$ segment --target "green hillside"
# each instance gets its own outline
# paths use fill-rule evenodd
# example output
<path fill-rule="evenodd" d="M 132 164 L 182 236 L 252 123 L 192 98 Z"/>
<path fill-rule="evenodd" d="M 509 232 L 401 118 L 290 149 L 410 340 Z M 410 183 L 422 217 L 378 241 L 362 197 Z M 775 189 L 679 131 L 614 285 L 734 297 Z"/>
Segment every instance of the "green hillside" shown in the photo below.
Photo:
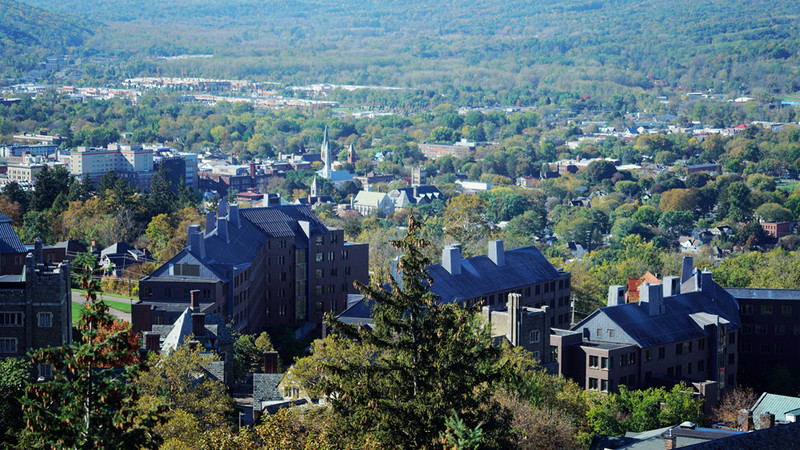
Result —
<path fill-rule="evenodd" d="M 261 79 L 297 83 L 320 81 L 438 88 L 527 89 L 579 90 L 605 97 L 620 90 L 661 88 L 714 89 L 718 92 L 782 93 L 800 91 L 798 14 L 795 2 L 783 0 L 768 3 L 739 0 L 701 2 L 669 1 L 528 1 L 456 0 L 420 3 L 407 0 L 391 1 L 334 2 L 327 0 L 283 1 L 223 0 L 171 1 L 135 0 L 120 8 L 118 3 L 106 0 L 29 0 L 32 4 L 57 11 L 70 11 L 107 23 L 114 32 L 94 38 L 91 44 L 108 51 L 122 49 L 149 56 L 191 53 L 213 53 L 215 58 L 164 63 L 161 73 Z"/>
<path fill-rule="evenodd" d="M 17 77 L 32 69 L 45 58 L 73 52 L 85 42 L 86 38 L 92 35 L 94 24 L 85 20 L 79 20 L 73 16 L 50 12 L 11 0 L 0 0 L 0 75 Z"/>

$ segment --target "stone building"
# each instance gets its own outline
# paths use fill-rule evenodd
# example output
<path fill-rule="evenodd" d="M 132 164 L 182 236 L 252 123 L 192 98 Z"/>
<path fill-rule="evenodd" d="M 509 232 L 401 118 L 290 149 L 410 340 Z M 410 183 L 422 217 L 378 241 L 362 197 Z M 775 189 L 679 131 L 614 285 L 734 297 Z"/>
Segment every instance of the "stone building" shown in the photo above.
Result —
<path fill-rule="evenodd" d="M 66 262 L 55 265 L 46 264 L 42 257 L 42 241 L 37 239 L 34 252 L 26 256 L 24 269 L 21 274 L 0 276 L 0 357 L 24 357 L 30 350 L 72 343 L 72 311 L 70 277 L 70 265 Z M 53 371 L 48 364 L 41 364 L 37 367 L 39 376 L 50 377 Z"/>
<path fill-rule="evenodd" d="M 540 308 L 525 307 L 520 305 L 521 295 L 517 293 L 508 294 L 507 306 L 503 308 L 493 308 L 485 305 L 482 309 L 482 317 L 491 327 L 492 337 L 497 341 L 506 341 L 512 346 L 521 347 L 530 352 L 545 367 L 551 365 L 549 348 L 550 322 L 551 307 L 545 305 Z"/>

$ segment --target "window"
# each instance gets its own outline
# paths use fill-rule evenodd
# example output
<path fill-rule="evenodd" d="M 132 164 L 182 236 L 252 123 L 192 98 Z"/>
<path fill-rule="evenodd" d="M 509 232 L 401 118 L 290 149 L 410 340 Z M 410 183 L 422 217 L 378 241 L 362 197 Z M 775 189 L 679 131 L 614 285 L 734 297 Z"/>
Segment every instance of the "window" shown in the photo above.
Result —
<path fill-rule="evenodd" d="M 331 302 L 331 309 L 332 311 L 336 311 L 338 308 L 337 309 L 338 304 L 336 299 L 333 299 Z"/>
<path fill-rule="evenodd" d="M 280 248 L 286 248 L 287 246 L 287 241 L 286 239 L 282 239 L 280 243 Z"/>
<path fill-rule="evenodd" d="M 281 316 L 285 316 L 286 314 L 286 307 L 285 305 L 281 305 L 279 309 L 279 315 Z"/>
<path fill-rule="evenodd" d="M 705 362 L 705 360 L 701 360 L 697 362 L 697 367 L 698 371 L 702 372 L 706 369 L 704 368 Z"/>
<path fill-rule="evenodd" d="M 46 379 L 50 379 L 53 377 L 52 372 L 52 365 L 45 363 L 40 363 L 38 366 L 39 372 L 39 376 L 44 378 Z"/>
<path fill-rule="evenodd" d="M 767 334 L 767 326 L 764 324 L 756 324 L 755 327 L 755 333 L 758 335 L 763 335 Z"/>
<path fill-rule="evenodd" d="M 612 369 L 613 367 L 613 358 L 601 357 L 601 368 L 604 369 Z"/>
<path fill-rule="evenodd" d="M 535 295 L 539 295 L 541 291 L 541 285 L 536 285 L 535 288 Z"/>
<path fill-rule="evenodd" d="M 734 353 L 730 353 L 729 355 L 728 353 L 728 364 L 734 364 L 735 362 L 735 355 Z"/>
<path fill-rule="evenodd" d="M 338 269 L 339 268 L 335 267 L 329 270 L 331 276 L 335 276 L 334 277 L 338 275 Z"/>
<path fill-rule="evenodd" d="M 17 353 L 17 338 L 0 338 L 0 353 Z"/>
<path fill-rule="evenodd" d="M 753 313 L 753 305 L 751 304 L 745 304 L 743 305 L 742 306 L 742 315 L 752 315 Z"/>
<path fill-rule="evenodd" d="M 775 325 L 775 334 L 778 336 L 785 336 L 786 332 L 785 325 L 783 324 L 779 324 Z"/>
<path fill-rule="evenodd" d="M 153 295 L 153 291 L 151 287 L 143 287 L 142 290 L 144 296 L 147 297 L 152 297 Z"/>
<path fill-rule="evenodd" d="M 167 298 L 172 298 L 173 294 L 172 293 L 172 288 L 164 288 L 164 296 Z"/>
<path fill-rule="evenodd" d="M 752 324 L 742 324 L 742 333 L 746 335 L 749 335 L 753 333 L 753 328 Z"/>
<path fill-rule="evenodd" d="M 287 280 L 287 276 L 286 272 L 281 272 L 280 275 L 280 280 L 281 282 L 285 282 Z"/>
<path fill-rule="evenodd" d="M 633 352 L 629 354 L 629 363 L 630 365 L 634 365 L 636 362 L 636 353 L 633 353 Z"/>
<path fill-rule="evenodd" d="M 652 361 L 652 352 L 649 348 L 645 353 L 645 361 L 648 362 Z"/>
<path fill-rule="evenodd" d="M 531 330 L 529 336 L 529 342 L 532 343 L 538 343 L 540 340 L 540 330 L 536 329 L 538 330 Z"/>
<path fill-rule="evenodd" d="M 614 338 L 614 329 L 609 329 L 607 331 L 609 339 L 610 338 Z"/>
<path fill-rule="evenodd" d="M 526 287 L 525 291 L 525 295 L 526 297 L 531 295 L 531 293 L 530 286 Z"/>
<path fill-rule="evenodd" d="M 698 339 L 698 350 L 704 350 L 705 348 L 705 341 L 704 339 L 700 339 L 699 341 Z"/>
<path fill-rule="evenodd" d="M 269 319 L 271 311 L 271 310 L 269 306 L 268 305 L 265 309 L 266 314 L 265 314 Z"/>
<path fill-rule="evenodd" d="M 773 311 L 773 306 L 771 305 L 761 305 L 761 315 L 771 315 Z"/>
<path fill-rule="evenodd" d="M 342 250 L 341 255 L 343 260 L 347 260 L 349 255 L 347 250 Z"/>
<path fill-rule="evenodd" d="M 334 293 L 335 291 L 335 285 L 331 284 L 328 287 L 328 293 Z"/>
<path fill-rule="evenodd" d="M 602 336 L 602 330 L 601 328 L 597 328 L 596 331 L 596 337 L 601 338 Z"/>
<path fill-rule="evenodd" d="M 323 302 L 316 302 L 315 305 L 315 311 L 318 312 L 322 312 L 324 307 L 323 306 Z"/>
<path fill-rule="evenodd" d="M 351 272 L 350 267 L 351 266 L 346 266 L 344 269 L 344 274 L 345 276 L 349 276 Z"/>
<path fill-rule="evenodd" d="M 15 327 L 22 326 L 22 312 L 8 312 L 6 313 L 0 313 L 0 327 Z"/>
<path fill-rule="evenodd" d="M 335 257 L 335 252 L 331 251 L 329 252 L 328 253 L 328 261 L 334 261 Z"/>
<path fill-rule="evenodd" d="M 792 306 L 788 305 L 783 305 L 781 308 L 781 315 L 786 316 L 791 316 L 792 314 Z"/>
<path fill-rule="evenodd" d="M 346 292 L 348 291 L 348 287 L 347 283 L 342 283 L 341 290 L 341 292 Z"/>
<path fill-rule="evenodd" d="M 41 327 L 51 327 L 52 325 L 52 313 L 47 312 L 43 312 L 38 314 L 38 326 Z"/>
<path fill-rule="evenodd" d="M 323 256 L 324 256 L 322 252 L 317 252 L 315 256 L 316 263 L 317 262 L 322 262 L 323 260 Z"/>
<path fill-rule="evenodd" d="M 592 390 L 598 390 L 598 379 L 596 378 L 589 378 L 589 389 Z"/>
<path fill-rule="evenodd" d="M 315 288 L 316 295 L 321 295 L 323 292 L 323 286 L 321 285 L 317 285 Z"/>
<path fill-rule="evenodd" d="M 283 266 L 285 263 L 285 256 L 278 256 L 277 262 L 279 266 Z"/>
<path fill-rule="evenodd" d="M 556 346 L 551 346 L 550 349 L 550 357 L 551 361 L 557 361 L 558 359 L 558 347 Z"/>
<path fill-rule="evenodd" d="M 332 233 L 330 236 L 330 244 L 334 245 L 338 244 L 338 237 L 336 234 Z"/>
<path fill-rule="evenodd" d="M 676 355 L 682 355 L 683 353 L 683 344 L 677 344 L 675 349 Z"/>
<path fill-rule="evenodd" d="M 735 344 L 736 337 L 735 333 L 731 332 L 733 333 L 729 333 L 729 338 L 728 343 L 732 345 Z"/>
<path fill-rule="evenodd" d="M 317 236 L 315 240 L 316 242 L 316 246 L 320 246 L 323 245 L 324 241 L 324 240 L 323 236 Z"/>
<path fill-rule="evenodd" d="M 316 269 L 315 274 L 316 274 L 316 278 L 323 278 L 324 276 L 324 270 L 322 269 Z"/>
<path fill-rule="evenodd" d="M 200 274 L 200 266 L 196 264 L 175 264 L 173 267 L 173 271 L 174 275 L 179 276 L 193 276 L 198 277 Z"/>
<path fill-rule="evenodd" d="M 627 365 L 628 365 L 627 356 L 628 355 L 620 355 L 620 366 L 623 367 Z"/>
<path fill-rule="evenodd" d="M 597 356 L 589 356 L 589 366 L 595 368 L 597 368 L 599 365 L 599 357 Z"/>
<path fill-rule="evenodd" d="M 660 347 L 658 350 L 658 358 L 659 360 L 663 360 L 665 357 L 665 347 Z"/>
<path fill-rule="evenodd" d="M 599 380 L 601 381 L 601 385 L 600 389 L 602 392 L 606 392 L 609 390 L 610 384 L 608 380 Z"/>
<path fill-rule="evenodd" d="M 536 361 L 540 361 L 540 355 L 539 351 L 535 351 L 533 352 L 532 353 L 533 357 Z"/>

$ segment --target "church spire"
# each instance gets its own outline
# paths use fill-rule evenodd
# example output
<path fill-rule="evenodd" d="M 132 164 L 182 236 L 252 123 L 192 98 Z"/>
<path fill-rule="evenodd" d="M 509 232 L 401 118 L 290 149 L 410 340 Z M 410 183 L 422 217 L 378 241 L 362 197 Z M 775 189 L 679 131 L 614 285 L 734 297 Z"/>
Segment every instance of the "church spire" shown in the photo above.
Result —
<path fill-rule="evenodd" d="M 317 176 L 315 175 L 311 185 L 310 188 L 310 196 L 313 197 L 317 197 L 318 195 L 318 191 Z"/>
<path fill-rule="evenodd" d="M 323 159 L 324 169 L 323 176 L 329 179 L 330 175 L 331 169 L 330 145 L 328 139 L 328 130 L 326 125 L 324 130 L 324 134 L 321 149 L 321 156 Z"/>

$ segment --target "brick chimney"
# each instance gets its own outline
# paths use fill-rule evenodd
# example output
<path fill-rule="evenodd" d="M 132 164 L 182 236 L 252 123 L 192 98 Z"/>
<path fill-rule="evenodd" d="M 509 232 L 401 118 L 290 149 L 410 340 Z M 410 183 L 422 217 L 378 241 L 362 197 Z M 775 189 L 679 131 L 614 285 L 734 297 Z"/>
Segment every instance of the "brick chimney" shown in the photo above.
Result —
<path fill-rule="evenodd" d="M 769 412 L 766 412 L 760 415 L 760 429 L 764 429 L 769 428 L 775 426 L 775 415 Z"/>
<path fill-rule="evenodd" d="M 200 290 L 194 290 L 190 291 L 190 304 L 192 312 L 200 312 Z"/>
<path fill-rule="evenodd" d="M 739 409 L 737 416 L 737 421 L 742 432 L 747 432 L 752 431 L 754 428 L 753 419 L 751 411 L 747 409 Z"/>
<path fill-rule="evenodd" d="M 664 442 L 665 450 L 672 450 L 677 448 L 677 440 L 676 436 L 672 435 L 670 429 L 670 435 L 666 436 L 664 436 Z"/>
<path fill-rule="evenodd" d="M 192 329 L 193 333 L 196 338 L 200 337 L 204 337 L 205 333 L 205 313 L 192 313 Z"/>
<path fill-rule="evenodd" d="M 278 373 L 278 353 L 275 351 L 264 351 L 264 373 L 273 374 Z"/>
<path fill-rule="evenodd" d="M 160 351 L 160 332 L 145 332 L 145 349 L 149 351 L 158 352 Z"/>

